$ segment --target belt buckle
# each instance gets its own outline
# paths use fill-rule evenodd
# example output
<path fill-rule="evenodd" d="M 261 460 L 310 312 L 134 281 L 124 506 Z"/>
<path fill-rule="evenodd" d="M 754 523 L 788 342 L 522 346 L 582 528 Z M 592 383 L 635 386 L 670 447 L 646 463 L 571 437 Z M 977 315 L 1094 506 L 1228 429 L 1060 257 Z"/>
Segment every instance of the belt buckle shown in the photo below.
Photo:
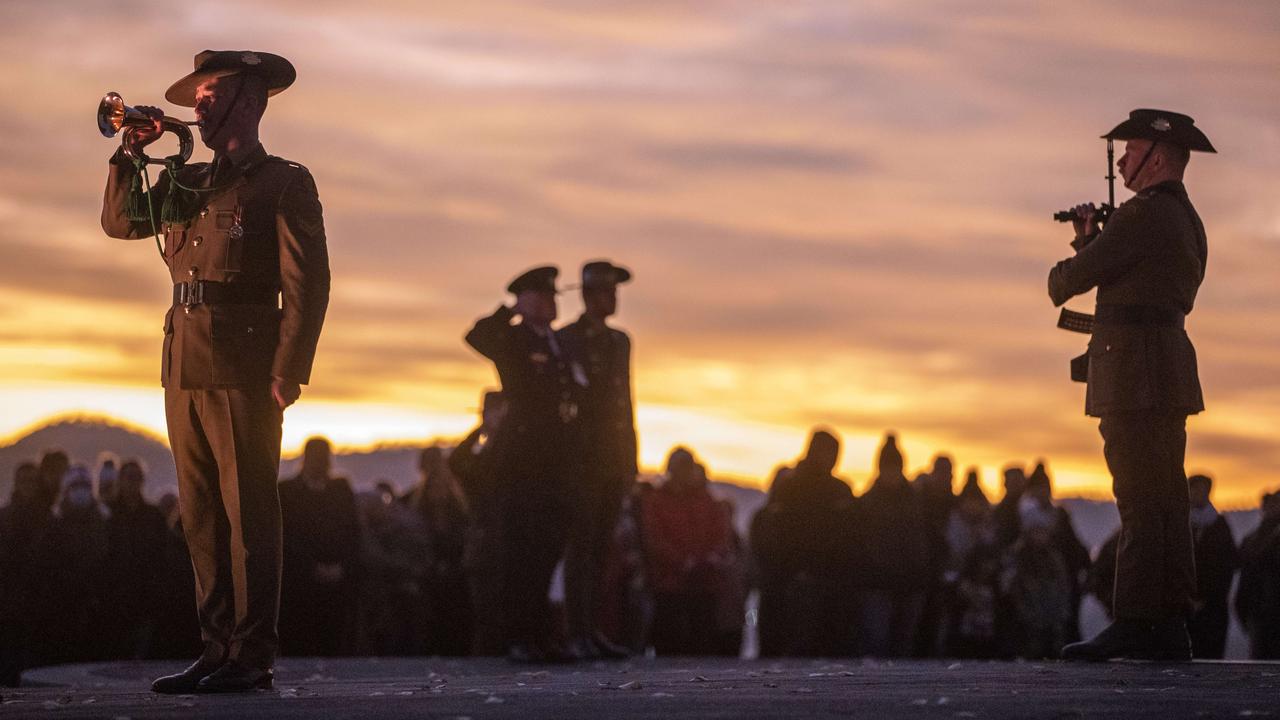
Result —
<path fill-rule="evenodd" d="M 196 280 L 182 283 L 179 297 L 180 303 L 184 308 L 189 308 L 203 303 L 203 297 L 204 293 L 202 280 Z"/>

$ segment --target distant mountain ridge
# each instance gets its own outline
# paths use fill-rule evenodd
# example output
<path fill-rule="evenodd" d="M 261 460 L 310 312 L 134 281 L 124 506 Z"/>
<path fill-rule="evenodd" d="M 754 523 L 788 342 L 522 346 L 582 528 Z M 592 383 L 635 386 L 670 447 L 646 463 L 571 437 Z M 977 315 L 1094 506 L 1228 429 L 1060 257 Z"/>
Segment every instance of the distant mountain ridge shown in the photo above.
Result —
<path fill-rule="evenodd" d="M 23 462 L 38 462 L 45 451 L 59 449 L 67 453 L 73 464 L 80 463 L 89 466 L 96 474 L 99 458 L 105 453 L 109 453 L 122 460 L 134 458 L 142 461 L 148 475 L 148 495 L 154 497 L 176 488 L 176 471 L 171 452 L 163 439 L 106 418 L 90 416 L 65 416 L 52 420 L 9 445 L 0 448 L 0 504 L 7 503 L 11 492 L 14 470 Z"/>

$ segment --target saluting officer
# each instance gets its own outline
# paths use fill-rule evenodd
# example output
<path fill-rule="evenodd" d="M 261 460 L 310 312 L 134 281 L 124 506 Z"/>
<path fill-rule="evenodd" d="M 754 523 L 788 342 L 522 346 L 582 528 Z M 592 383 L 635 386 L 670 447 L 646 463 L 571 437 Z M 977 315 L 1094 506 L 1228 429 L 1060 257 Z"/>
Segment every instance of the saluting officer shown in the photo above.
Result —
<path fill-rule="evenodd" d="M 553 573 L 563 554 L 574 503 L 571 494 L 580 471 L 581 444 L 579 412 L 580 394 L 587 381 L 580 368 L 568 357 L 550 326 L 557 316 L 555 280 L 559 270 L 552 265 L 530 269 L 512 281 L 506 290 L 517 298 L 513 307 L 502 305 L 491 315 L 477 321 L 465 341 L 495 365 L 508 406 L 507 414 L 490 440 L 501 501 L 504 587 L 504 615 L 510 660 L 521 662 L 564 661 L 570 659 L 564 648 L 553 642 L 550 606 L 547 596 Z"/>
<path fill-rule="evenodd" d="M 1217 152 L 1188 116 L 1163 110 L 1139 109 L 1103 138 L 1127 141 L 1118 165 L 1126 186 L 1137 195 L 1119 207 L 1101 230 L 1092 204 L 1076 207 L 1074 256 L 1057 264 L 1048 275 L 1049 294 L 1055 305 L 1097 287 L 1095 323 L 1088 350 L 1086 414 L 1097 417 L 1121 521 L 1115 585 L 1114 622 L 1092 640 L 1066 646 L 1064 659 L 1099 660 L 1120 657 L 1186 661 L 1192 656 L 1186 624 L 1196 586 L 1184 460 L 1187 416 L 1204 410 L 1195 354 L 1183 326 L 1204 276 L 1208 249 L 1204 228 L 1182 182 L 1191 151 Z"/>
<path fill-rule="evenodd" d="M 101 223 L 108 236 L 126 239 L 148 238 L 157 226 L 164 232 L 163 253 L 174 283 L 173 304 L 165 318 L 162 369 L 168 431 L 178 473 L 180 512 L 196 576 L 197 608 L 204 644 L 202 656 L 182 673 L 157 679 L 151 689 L 162 693 L 225 692 L 270 687 L 275 654 L 281 567 L 281 520 L 277 484 L 283 410 L 299 398 L 301 384 L 307 384 L 328 301 L 330 279 L 321 207 L 311 175 L 303 166 L 267 154 L 258 140 L 258 127 L 269 97 L 291 86 L 297 73 L 286 59 L 272 54 L 242 51 L 205 51 L 195 56 L 195 70 L 166 91 L 167 101 L 195 109 L 202 141 L 214 152 L 213 163 L 195 163 L 160 175 L 151 197 L 152 218 L 138 221 L 126 210 L 138 170 L 119 152 L 111 159 Z M 142 146 L 160 136 L 159 109 L 139 108 L 158 121 L 135 136 Z"/>
<path fill-rule="evenodd" d="M 565 566 L 566 604 L 570 636 L 570 651 L 580 657 L 625 657 L 627 651 L 602 635 L 594 624 L 598 615 L 600 583 L 612 533 L 624 498 L 634 483 L 637 473 L 637 444 L 631 388 L 631 342 L 628 334 L 607 324 L 606 320 L 617 312 L 617 285 L 631 281 L 630 270 L 603 260 L 586 263 L 582 268 L 581 287 L 584 311 L 580 319 L 556 332 L 570 356 L 581 362 L 588 380 L 582 407 L 585 470 L 576 491 L 578 505 L 572 526 Z"/>

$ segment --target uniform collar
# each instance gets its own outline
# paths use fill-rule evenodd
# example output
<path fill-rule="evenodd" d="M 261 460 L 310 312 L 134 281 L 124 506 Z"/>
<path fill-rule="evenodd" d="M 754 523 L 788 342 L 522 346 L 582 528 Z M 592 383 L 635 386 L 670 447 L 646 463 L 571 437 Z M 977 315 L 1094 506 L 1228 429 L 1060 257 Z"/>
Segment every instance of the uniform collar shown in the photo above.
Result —
<path fill-rule="evenodd" d="M 1143 189 L 1139 194 L 1145 197 L 1148 197 L 1156 193 L 1165 192 L 1181 195 L 1187 195 L 1184 183 L 1178 180 L 1166 180 Z"/>
<path fill-rule="evenodd" d="M 242 153 L 224 155 L 221 160 L 223 164 L 229 163 L 233 169 L 236 177 L 250 174 L 269 157 L 262 144 L 258 142 L 256 146 Z M 210 163 L 210 172 L 214 169 L 216 163 Z"/>
<path fill-rule="evenodd" d="M 606 331 L 608 327 L 607 323 L 602 320 L 598 320 L 586 313 L 583 313 L 578 320 L 589 334 L 597 334 Z"/>

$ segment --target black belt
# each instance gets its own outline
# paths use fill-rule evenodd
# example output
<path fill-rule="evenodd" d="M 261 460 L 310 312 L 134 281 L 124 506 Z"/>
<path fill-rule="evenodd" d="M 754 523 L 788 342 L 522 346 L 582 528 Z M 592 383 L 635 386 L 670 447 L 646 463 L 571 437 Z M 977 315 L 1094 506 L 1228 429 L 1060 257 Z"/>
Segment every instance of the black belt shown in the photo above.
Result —
<path fill-rule="evenodd" d="M 173 302 L 175 306 L 189 307 L 202 304 L 222 304 L 267 305 L 276 307 L 278 303 L 278 291 L 269 287 L 217 282 L 201 280 L 175 284 L 173 290 Z"/>
<path fill-rule="evenodd" d="M 1100 305 L 1096 308 L 1095 321 L 1100 324 L 1131 325 L 1166 326 L 1183 328 L 1186 314 L 1176 309 L 1167 307 L 1142 305 Z"/>

